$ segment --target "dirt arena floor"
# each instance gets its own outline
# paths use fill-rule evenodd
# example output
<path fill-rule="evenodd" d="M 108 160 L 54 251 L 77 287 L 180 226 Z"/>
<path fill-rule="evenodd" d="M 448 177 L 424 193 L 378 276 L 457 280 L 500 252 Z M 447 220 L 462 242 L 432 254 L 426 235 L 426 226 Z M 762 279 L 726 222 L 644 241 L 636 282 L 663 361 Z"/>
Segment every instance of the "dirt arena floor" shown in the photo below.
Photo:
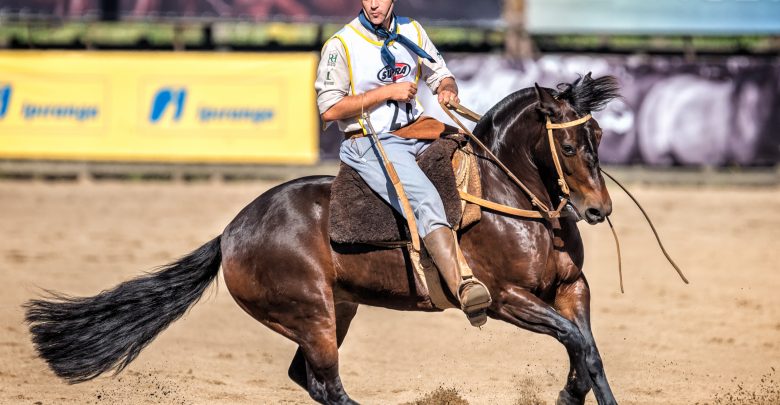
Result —
<path fill-rule="evenodd" d="M 77 295 L 91 295 L 193 250 L 216 235 L 244 205 L 273 184 L 267 183 L 220 184 L 130 183 L 63 184 L 0 181 L 0 404 L 308 404 L 308 395 L 288 380 L 285 373 L 296 346 L 251 319 L 235 304 L 223 285 L 213 289 L 188 315 L 159 336 L 123 374 L 73 386 L 58 381 L 32 350 L 20 305 L 46 288 Z M 693 283 L 684 286 L 658 250 L 647 226 L 629 200 L 613 189 L 614 218 L 624 251 L 626 294 L 619 294 L 615 248 L 607 225 L 582 226 L 586 247 L 586 271 L 592 288 L 594 329 L 613 390 L 622 404 L 779 404 L 780 329 L 780 189 L 660 187 L 636 186 L 632 188 L 652 215 L 668 247 Z M 341 352 L 341 375 L 353 399 L 369 404 L 432 403 L 516 405 L 553 403 L 565 380 L 569 362 L 563 347 L 551 338 L 526 332 L 492 319 L 482 330 L 471 328 L 461 314 L 453 310 L 438 314 L 406 313 L 363 307 L 358 313 Z M 466 368 L 464 355 L 477 360 Z"/>

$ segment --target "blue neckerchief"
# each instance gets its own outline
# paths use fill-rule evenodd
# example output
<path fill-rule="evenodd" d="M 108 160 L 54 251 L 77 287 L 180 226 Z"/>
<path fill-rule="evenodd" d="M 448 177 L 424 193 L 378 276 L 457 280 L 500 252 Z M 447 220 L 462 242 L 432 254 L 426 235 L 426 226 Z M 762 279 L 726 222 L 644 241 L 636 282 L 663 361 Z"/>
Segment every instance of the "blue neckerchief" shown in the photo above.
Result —
<path fill-rule="evenodd" d="M 363 10 L 361 10 L 358 17 L 362 26 L 375 35 L 381 40 L 385 40 L 381 50 L 381 54 L 382 60 L 385 65 L 385 69 L 395 69 L 395 57 L 389 49 L 389 44 L 394 41 L 403 45 L 420 57 L 426 59 L 432 63 L 436 61 L 424 50 L 411 40 L 393 30 L 389 31 L 382 26 L 374 26 L 367 18 Z M 398 20 L 394 14 L 392 17 L 397 27 Z"/>

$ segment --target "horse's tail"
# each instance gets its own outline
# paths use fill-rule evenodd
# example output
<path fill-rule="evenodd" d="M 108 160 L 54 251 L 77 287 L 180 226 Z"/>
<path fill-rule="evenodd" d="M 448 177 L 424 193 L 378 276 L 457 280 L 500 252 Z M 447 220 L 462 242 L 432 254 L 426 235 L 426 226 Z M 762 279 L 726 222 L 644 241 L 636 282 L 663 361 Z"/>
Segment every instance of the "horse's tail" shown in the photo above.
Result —
<path fill-rule="evenodd" d="M 218 274 L 221 262 L 220 236 L 175 262 L 163 266 L 157 271 L 120 284 L 93 297 L 79 298 L 52 293 L 50 300 L 33 300 L 25 304 L 26 316 L 35 346 L 40 356 L 44 358 L 56 375 L 71 383 L 83 382 L 94 378 L 109 370 L 121 371 L 164 329 L 187 312 L 199 299 Z"/>

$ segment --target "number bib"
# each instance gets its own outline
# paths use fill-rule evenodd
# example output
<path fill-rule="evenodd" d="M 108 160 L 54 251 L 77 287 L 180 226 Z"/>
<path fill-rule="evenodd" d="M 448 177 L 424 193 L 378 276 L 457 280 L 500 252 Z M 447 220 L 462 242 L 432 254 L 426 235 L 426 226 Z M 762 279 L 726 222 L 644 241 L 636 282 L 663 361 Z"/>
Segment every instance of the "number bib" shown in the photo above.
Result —
<path fill-rule="evenodd" d="M 342 42 L 346 51 L 351 83 L 351 95 L 361 94 L 387 84 L 405 82 L 418 82 L 420 74 L 420 58 L 404 46 L 395 42 L 390 44 L 389 48 L 396 58 L 396 65 L 394 69 L 385 69 L 380 53 L 383 42 L 374 41 L 349 23 L 333 36 Z M 415 98 L 408 103 L 389 100 L 368 111 L 372 125 L 378 133 L 388 133 L 414 122 L 422 113 L 422 108 Z M 410 39 L 417 38 L 418 45 L 422 47 L 420 30 L 411 19 L 403 17 L 396 17 L 396 31 Z M 350 121 L 339 121 L 339 127 L 343 132 L 350 123 Z M 366 128 L 365 123 L 359 119 L 362 128 Z"/>

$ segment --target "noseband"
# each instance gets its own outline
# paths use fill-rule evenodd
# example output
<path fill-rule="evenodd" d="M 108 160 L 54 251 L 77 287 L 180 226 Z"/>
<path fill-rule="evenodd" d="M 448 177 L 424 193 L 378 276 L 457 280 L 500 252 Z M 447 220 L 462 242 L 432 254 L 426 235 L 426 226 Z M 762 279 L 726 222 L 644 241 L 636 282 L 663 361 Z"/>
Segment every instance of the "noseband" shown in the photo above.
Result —
<path fill-rule="evenodd" d="M 553 129 L 563 129 L 582 125 L 592 118 L 591 114 L 586 114 L 586 115 L 576 120 L 562 123 L 552 124 L 549 116 L 546 117 L 546 127 L 548 135 L 548 139 L 551 150 L 554 163 L 558 177 L 558 183 L 565 199 L 568 199 L 570 194 L 570 189 L 565 180 L 555 144 L 553 134 Z"/>

